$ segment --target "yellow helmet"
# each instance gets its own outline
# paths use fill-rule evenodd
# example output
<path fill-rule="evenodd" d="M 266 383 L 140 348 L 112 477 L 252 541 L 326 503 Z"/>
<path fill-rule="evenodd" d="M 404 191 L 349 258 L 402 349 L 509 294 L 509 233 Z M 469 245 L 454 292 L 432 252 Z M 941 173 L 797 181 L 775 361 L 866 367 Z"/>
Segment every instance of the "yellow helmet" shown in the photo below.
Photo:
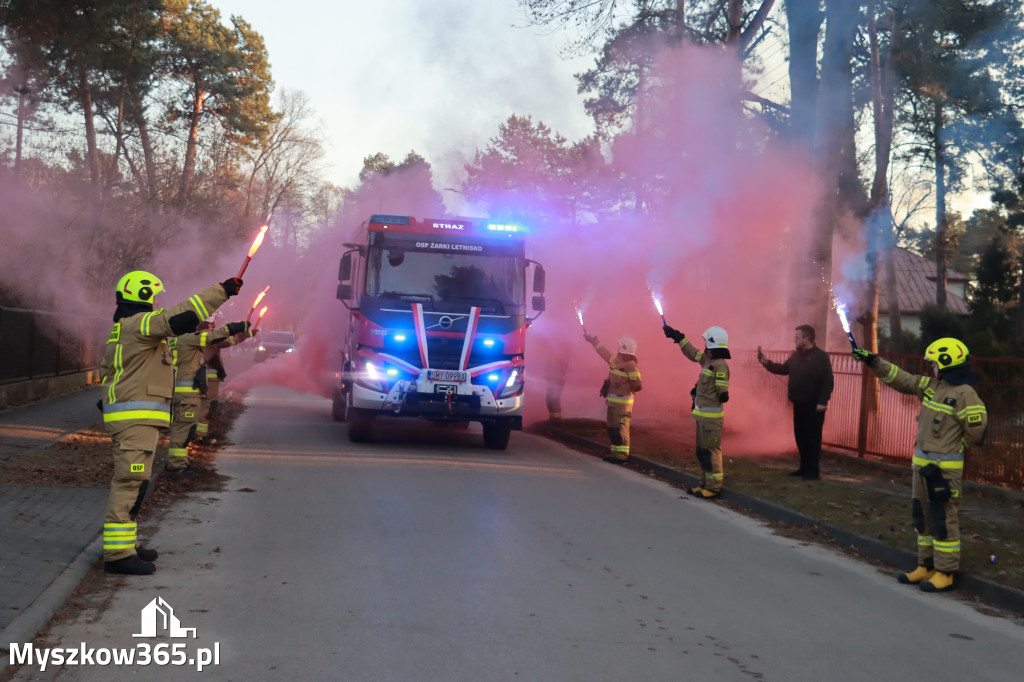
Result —
<path fill-rule="evenodd" d="M 925 351 L 925 358 L 936 363 L 940 371 L 963 364 L 967 361 L 969 352 L 966 346 L 956 338 L 946 337 L 932 342 Z"/>
<path fill-rule="evenodd" d="M 118 282 L 116 296 L 118 302 L 134 302 L 148 304 L 152 304 L 154 299 L 164 288 L 160 279 L 151 273 L 139 270 L 130 272 L 123 276 Z"/>

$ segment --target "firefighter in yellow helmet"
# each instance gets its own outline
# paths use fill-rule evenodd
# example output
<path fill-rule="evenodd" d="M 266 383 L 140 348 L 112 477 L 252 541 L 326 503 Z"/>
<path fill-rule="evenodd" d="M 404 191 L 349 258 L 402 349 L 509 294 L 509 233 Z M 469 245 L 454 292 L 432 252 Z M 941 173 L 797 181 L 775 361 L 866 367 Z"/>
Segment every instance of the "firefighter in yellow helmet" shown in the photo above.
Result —
<path fill-rule="evenodd" d="M 187 475 L 193 473 L 188 465 L 188 445 L 198 433 L 199 414 L 202 402 L 206 398 L 209 384 L 207 368 L 203 363 L 203 353 L 211 344 L 249 330 L 249 322 L 231 322 L 218 329 L 212 329 L 212 323 L 203 322 L 195 332 L 172 338 L 167 342 L 175 368 L 173 411 L 166 468 L 168 472 Z"/>
<path fill-rule="evenodd" d="M 691 415 L 696 423 L 696 456 L 702 472 L 699 486 L 689 489 L 688 493 L 702 499 L 710 499 L 720 496 L 724 480 L 721 442 L 724 419 L 724 405 L 729 399 L 729 383 L 730 371 L 726 361 L 732 357 L 728 349 L 728 336 L 726 330 L 718 326 L 709 327 L 702 335 L 705 346 L 704 350 L 698 350 L 689 342 L 684 333 L 664 324 L 663 331 L 666 337 L 677 343 L 687 358 L 701 365 L 701 371 L 695 386 L 690 392 L 693 399 Z"/>
<path fill-rule="evenodd" d="M 604 460 L 615 463 L 625 463 L 629 456 L 630 430 L 634 397 L 642 388 L 641 377 L 636 356 L 638 343 L 632 337 L 624 337 L 618 340 L 617 355 L 604 347 L 598 337 L 584 333 L 584 337 L 587 342 L 592 344 L 599 355 L 609 366 L 609 373 L 599 394 L 606 399 L 607 411 L 606 427 L 610 442 L 610 453 Z"/>
<path fill-rule="evenodd" d="M 954 575 L 959 568 L 961 545 L 958 516 L 961 499 L 965 447 L 982 444 L 988 420 L 986 407 L 973 387 L 977 378 L 969 362 L 969 351 L 961 341 L 949 337 L 936 340 L 927 347 L 924 358 L 931 364 L 932 375 L 914 375 L 863 349 L 853 350 L 854 358 L 863 362 L 885 383 L 902 393 L 915 395 L 921 402 L 918 433 L 912 463 L 912 520 L 917 533 L 918 567 L 897 577 L 900 583 L 919 585 L 921 590 L 931 592 L 951 590 L 954 585 Z"/>
<path fill-rule="evenodd" d="M 156 551 L 138 546 L 136 517 L 149 481 L 160 428 L 169 427 L 174 383 L 174 370 L 165 338 L 193 332 L 200 322 L 239 290 L 243 282 L 236 277 L 208 288 L 171 308 L 153 309 L 154 298 L 164 289 L 161 280 L 149 272 L 133 271 L 123 276 L 117 284 L 114 325 L 108 339 L 100 369 L 104 389 L 102 403 L 104 424 L 113 441 L 114 472 L 104 520 L 103 537 L 103 554 L 106 572 L 139 575 L 151 574 L 155 569 Z"/>

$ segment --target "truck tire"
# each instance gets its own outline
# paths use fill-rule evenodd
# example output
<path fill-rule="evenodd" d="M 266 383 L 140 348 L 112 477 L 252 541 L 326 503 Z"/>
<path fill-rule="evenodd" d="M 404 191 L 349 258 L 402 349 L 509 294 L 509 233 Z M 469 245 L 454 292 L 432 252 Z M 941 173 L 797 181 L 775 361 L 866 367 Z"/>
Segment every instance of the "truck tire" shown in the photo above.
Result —
<path fill-rule="evenodd" d="M 499 419 L 492 422 L 483 422 L 483 434 L 485 446 L 490 449 L 503 450 L 507 449 L 510 439 L 512 427 L 512 421 L 509 419 Z"/>
<path fill-rule="evenodd" d="M 345 422 L 347 416 L 346 411 L 346 407 L 347 394 L 339 387 L 335 387 L 332 394 L 332 417 L 335 422 Z"/>
<path fill-rule="evenodd" d="M 370 440 L 372 433 L 372 427 L 374 415 L 371 411 L 363 409 L 350 407 L 347 414 L 347 418 L 349 426 L 349 440 L 354 443 L 364 443 Z"/>

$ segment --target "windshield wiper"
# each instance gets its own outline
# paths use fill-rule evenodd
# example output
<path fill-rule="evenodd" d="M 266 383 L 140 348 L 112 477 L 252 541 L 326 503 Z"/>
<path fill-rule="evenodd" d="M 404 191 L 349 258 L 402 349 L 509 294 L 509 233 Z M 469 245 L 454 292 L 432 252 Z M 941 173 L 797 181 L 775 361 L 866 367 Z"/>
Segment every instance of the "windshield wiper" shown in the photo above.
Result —
<path fill-rule="evenodd" d="M 447 300 L 461 300 L 473 302 L 487 302 L 497 304 L 495 307 L 495 311 L 505 315 L 505 306 L 502 300 L 497 298 L 471 297 L 450 296 Z"/>
<path fill-rule="evenodd" d="M 424 299 L 430 302 L 432 308 L 436 307 L 433 296 L 430 294 L 414 293 L 406 293 L 392 292 L 384 292 L 380 295 L 383 297 L 390 297 L 397 298 L 401 300 L 420 299 Z"/>

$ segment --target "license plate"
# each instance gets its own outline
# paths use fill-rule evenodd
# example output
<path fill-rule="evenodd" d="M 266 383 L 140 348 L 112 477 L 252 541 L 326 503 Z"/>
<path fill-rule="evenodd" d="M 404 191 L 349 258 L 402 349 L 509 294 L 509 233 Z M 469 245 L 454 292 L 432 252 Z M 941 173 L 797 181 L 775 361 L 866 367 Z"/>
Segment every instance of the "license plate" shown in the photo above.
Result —
<path fill-rule="evenodd" d="M 427 378 L 431 381 L 456 382 L 464 383 L 469 380 L 468 372 L 452 370 L 436 370 L 432 369 L 428 371 Z"/>

